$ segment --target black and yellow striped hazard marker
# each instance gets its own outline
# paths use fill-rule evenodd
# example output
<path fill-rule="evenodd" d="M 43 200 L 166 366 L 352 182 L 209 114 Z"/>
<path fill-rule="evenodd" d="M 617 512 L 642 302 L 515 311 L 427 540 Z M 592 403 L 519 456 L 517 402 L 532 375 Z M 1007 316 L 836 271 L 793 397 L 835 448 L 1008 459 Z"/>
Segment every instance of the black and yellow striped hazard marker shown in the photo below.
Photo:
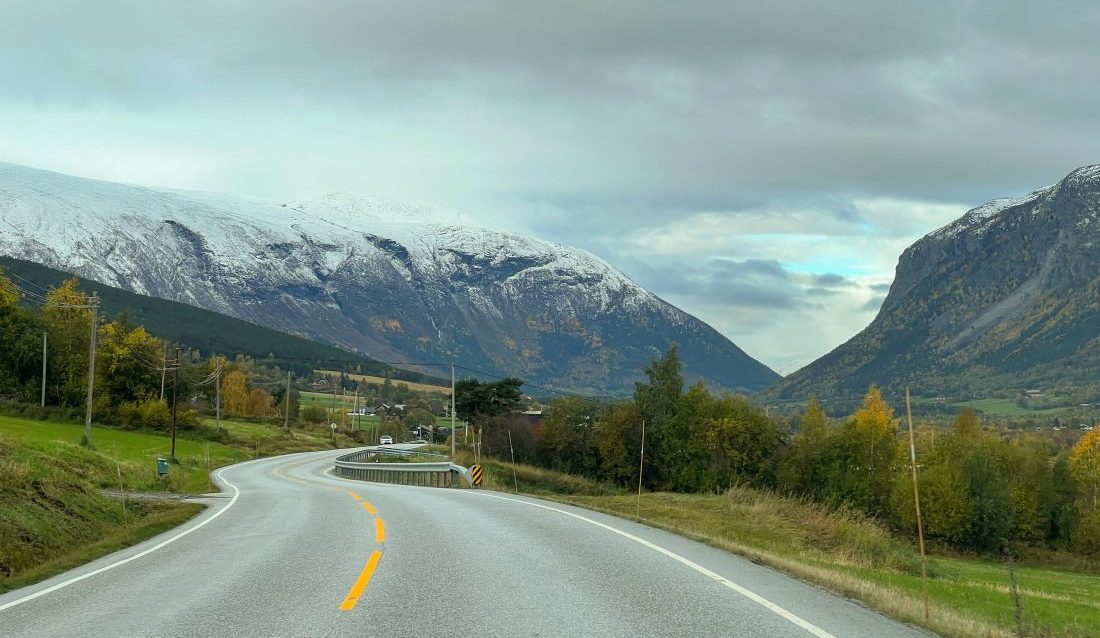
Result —
<path fill-rule="evenodd" d="M 472 484 L 476 487 L 480 486 L 482 482 L 483 476 L 483 469 L 481 465 L 474 465 L 470 467 L 471 478 Z"/>

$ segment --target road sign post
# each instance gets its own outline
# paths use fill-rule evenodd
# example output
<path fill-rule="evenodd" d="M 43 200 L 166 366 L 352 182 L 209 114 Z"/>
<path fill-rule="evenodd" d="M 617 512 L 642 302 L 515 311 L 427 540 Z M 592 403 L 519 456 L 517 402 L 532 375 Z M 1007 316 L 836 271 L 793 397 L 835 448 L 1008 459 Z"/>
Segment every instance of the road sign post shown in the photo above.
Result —
<path fill-rule="evenodd" d="M 481 486 L 482 481 L 483 477 L 483 469 L 481 465 L 476 464 L 471 466 L 470 470 L 471 480 L 472 485 L 476 488 Z"/>

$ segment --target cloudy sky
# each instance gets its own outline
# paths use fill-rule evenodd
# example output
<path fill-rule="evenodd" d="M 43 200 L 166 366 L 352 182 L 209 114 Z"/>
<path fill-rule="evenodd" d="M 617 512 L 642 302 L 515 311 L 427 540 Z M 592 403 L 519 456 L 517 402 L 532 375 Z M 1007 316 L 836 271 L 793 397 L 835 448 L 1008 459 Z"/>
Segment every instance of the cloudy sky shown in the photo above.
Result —
<path fill-rule="evenodd" d="M 191 0 L 187 2 L 6 0 L 0 1 L 0 160 L 88 176 L 152 185 L 217 190 L 283 200 L 343 191 L 459 211 L 477 221 L 583 247 L 613 262 L 641 284 L 712 325 L 779 372 L 788 372 L 837 346 L 869 323 L 888 288 L 897 257 L 909 243 L 987 199 L 1021 194 L 1056 181 L 1076 166 L 1100 162 L 1100 4 L 1092 2 L 743 2 L 373 2 L 366 0 Z"/>

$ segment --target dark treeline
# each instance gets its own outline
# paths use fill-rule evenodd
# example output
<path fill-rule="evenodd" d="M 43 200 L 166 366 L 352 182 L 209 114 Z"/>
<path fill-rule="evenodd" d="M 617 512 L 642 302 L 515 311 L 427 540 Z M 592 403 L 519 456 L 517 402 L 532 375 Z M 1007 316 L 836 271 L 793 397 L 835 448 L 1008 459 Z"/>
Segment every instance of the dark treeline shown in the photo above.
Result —
<path fill-rule="evenodd" d="M 221 369 L 223 415 L 246 417 L 273 417 L 286 411 L 286 371 L 273 360 L 258 360 L 239 355 L 232 359 L 213 355 L 203 358 L 198 350 L 181 344 L 179 348 L 148 333 L 143 326 L 133 324 L 124 312 L 111 319 L 97 314 L 93 403 L 93 418 L 98 422 L 138 428 L 166 429 L 170 426 L 172 402 L 177 400 L 177 427 L 197 427 L 201 413 L 213 413 L 215 370 Z M 73 278 L 42 291 L 40 305 L 21 305 L 22 293 L 6 276 L 0 273 L 0 398 L 7 410 L 42 418 L 53 415 L 64 420 L 81 420 L 86 409 L 92 312 L 90 298 Z M 292 388 L 289 401 L 292 416 L 298 413 L 298 392 Z M 45 384 L 43 389 L 43 335 L 46 339 Z"/>
<path fill-rule="evenodd" d="M 235 360 L 261 360 L 266 365 L 293 371 L 299 377 L 310 376 L 315 369 L 343 370 L 412 382 L 446 383 L 444 379 L 430 375 L 443 368 L 428 369 L 428 373 L 403 369 L 372 360 L 361 354 L 341 350 L 335 347 L 186 304 L 132 293 L 97 282 L 85 280 L 79 283 L 80 292 L 97 294 L 101 305 L 101 313 L 108 316 L 126 316 L 129 321 L 166 341 L 182 344 L 201 352 L 216 352 Z M 36 263 L 0 256 L 0 265 L 9 280 L 17 282 L 30 293 L 21 297 L 24 306 L 40 304 L 49 290 L 62 288 L 74 276 Z"/>
<path fill-rule="evenodd" d="M 830 419 L 814 400 L 797 420 L 798 432 L 791 435 L 786 421 L 772 418 L 743 396 L 711 392 L 701 383 L 685 388 L 675 347 L 649 365 L 646 382 L 637 384 L 633 398 L 612 404 L 578 397 L 561 397 L 550 403 L 541 427 L 523 427 L 517 415 L 470 416 L 484 431 L 484 453 L 508 458 L 505 428 L 511 431 L 517 460 L 627 486 L 637 485 L 643 422 L 645 429 L 645 466 L 642 482 L 648 490 L 715 493 L 736 484 L 768 489 L 839 506 L 855 507 L 903 534 L 914 534 L 915 522 L 907 436 L 879 391 L 872 385 L 859 408 L 843 418 Z M 1035 434 L 1006 434 L 983 430 L 974 411 L 963 411 L 952 428 L 918 426 L 916 444 L 925 535 L 935 544 L 984 553 L 1015 552 L 1030 547 L 1072 550 L 1093 559 L 1100 558 L 1100 429 L 1089 432 L 1073 447 L 1062 447 Z"/>

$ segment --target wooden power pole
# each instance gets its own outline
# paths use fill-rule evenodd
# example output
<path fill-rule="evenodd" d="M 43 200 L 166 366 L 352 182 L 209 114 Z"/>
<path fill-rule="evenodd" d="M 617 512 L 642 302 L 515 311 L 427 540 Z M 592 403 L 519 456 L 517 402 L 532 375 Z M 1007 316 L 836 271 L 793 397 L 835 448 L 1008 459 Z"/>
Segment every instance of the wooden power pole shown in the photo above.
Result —
<path fill-rule="evenodd" d="M 220 395 L 221 391 L 220 387 L 221 381 L 221 375 L 222 367 L 220 357 L 216 363 L 216 375 L 215 379 L 216 391 L 216 431 L 220 434 L 221 400 Z"/>
<path fill-rule="evenodd" d="M 289 431 L 289 415 L 291 403 L 291 372 L 287 371 L 287 376 L 284 417 L 284 428 Z"/>
<path fill-rule="evenodd" d="M 175 454 L 176 446 L 177 418 L 177 409 L 179 393 L 178 394 L 179 384 L 179 348 L 175 348 L 175 355 L 173 389 L 173 399 L 171 415 L 171 448 L 170 457 L 172 461 L 176 460 Z"/>
<path fill-rule="evenodd" d="M 48 354 L 47 353 L 47 344 L 48 332 L 44 331 L 43 334 L 43 348 L 42 371 L 41 396 L 41 407 L 45 407 L 46 389 L 47 361 Z"/>
<path fill-rule="evenodd" d="M 96 343 L 97 331 L 97 314 L 98 298 L 94 292 L 91 297 L 89 305 L 91 310 L 90 331 L 89 356 L 88 382 L 86 412 L 86 418 L 84 432 L 84 443 L 90 446 L 92 443 L 91 436 L 93 401 Z"/>
<path fill-rule="evenodd" d="M 908 427 L 910 454 L 916 521 L 921 559 L 922 583 L 925 621 L 929 619 L 929 606 L 925 548 L 923 534 L 919 493 L 916 458 L 909 389 L 907 385 L 906 390 L 906 408 Z"/>

